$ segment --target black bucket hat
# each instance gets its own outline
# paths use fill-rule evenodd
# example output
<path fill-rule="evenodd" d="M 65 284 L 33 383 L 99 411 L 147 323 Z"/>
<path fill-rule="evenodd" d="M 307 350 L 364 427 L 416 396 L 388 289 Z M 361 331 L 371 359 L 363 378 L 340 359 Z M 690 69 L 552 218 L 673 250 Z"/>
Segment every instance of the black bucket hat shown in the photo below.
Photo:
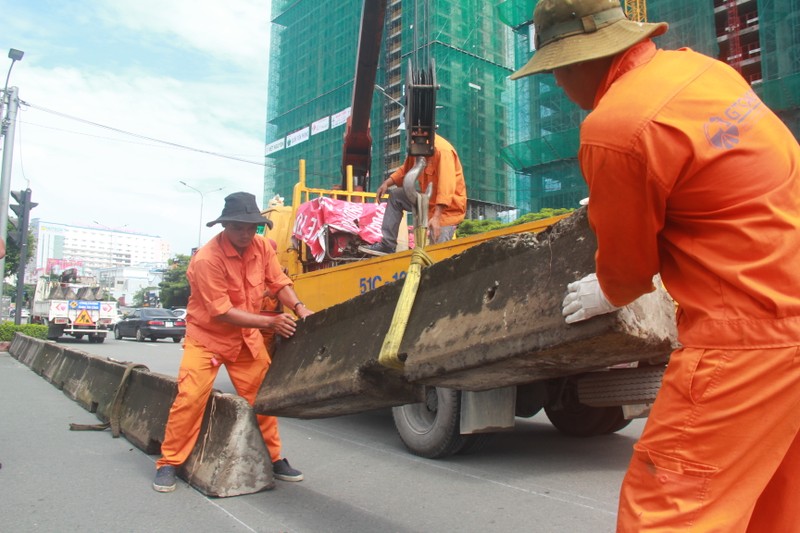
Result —
<path fill-rule="evenodd" d="M 226 222 L 236 222 L 258 224 L 265 224 L 270 230 L 273 226 L 272 221 L 264 217 L 257 205 L 255 197 L 253 194 L 245 192 L 236 192 L 229 195 L 225 198 L 225 205 L 220 216 L 216 219 L 206 224 L 210 227 L 217 223 Z"/>

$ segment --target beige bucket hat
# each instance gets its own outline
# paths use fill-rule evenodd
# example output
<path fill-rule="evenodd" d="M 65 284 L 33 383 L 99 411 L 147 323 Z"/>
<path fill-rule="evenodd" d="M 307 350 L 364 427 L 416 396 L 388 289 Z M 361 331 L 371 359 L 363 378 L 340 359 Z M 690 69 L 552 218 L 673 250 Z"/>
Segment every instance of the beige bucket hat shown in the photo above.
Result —
<path fill-rule="evenodd" d="M 535 51 L 531 60 L 522 68 L 511 75 L 511 80 L 543 72 L 550 72 L 557 68 L 586 61 L 614 55 L 647 38 L 664 34 L 668 28 L 668 23 L 641 23 L 628 20 L 618 0 L 540 0 L 535 6 L 533 16 Z"/>

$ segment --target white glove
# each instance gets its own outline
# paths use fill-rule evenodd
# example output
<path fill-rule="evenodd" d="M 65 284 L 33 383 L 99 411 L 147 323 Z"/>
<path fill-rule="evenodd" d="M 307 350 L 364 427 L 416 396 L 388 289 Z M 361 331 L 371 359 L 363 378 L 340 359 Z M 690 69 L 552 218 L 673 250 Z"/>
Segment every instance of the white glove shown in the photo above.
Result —
<path fill-rule="evenodd" d="M 562 314 L 568 324 L 588 319 L 597 315 L 613 312 L 620 308 L 610 303 L 603 293 L 594 272 L 575 282 L 568 284 L 567 293 L 562 304 Z"/>

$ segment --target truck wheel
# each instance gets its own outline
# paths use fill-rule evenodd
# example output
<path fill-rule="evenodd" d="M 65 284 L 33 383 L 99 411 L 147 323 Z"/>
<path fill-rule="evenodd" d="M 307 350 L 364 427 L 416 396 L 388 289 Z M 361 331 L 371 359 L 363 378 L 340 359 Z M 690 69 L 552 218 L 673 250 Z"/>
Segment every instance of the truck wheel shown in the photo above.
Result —
<path fill-rule="evenodd" d="M 80 340 L 82 339 L 84 335 L 82 334 L 73 334 L 73 337 L 78 340 Z"/>
<path fill-rule="evenodd" d="M 137 328 L 135 333 L 135 337 L 138 342 L 144 342 L 146 339 L 146 337 L 144 336 L 139 328 Z"/>
<path fill-rule="evenodd" d="M 453 389 L 426 387 L 426 399 L 424 403 L 409 404 L 393 408 L 393 419 L 400 438 L 410 452 L 416 455 L 428 458 L 442 458 L 458 453 L 464 446 L 467 441 L 466 437 L 476 437 L 480 435 L 461 436 L 460 431 L 460 391 Z"/>
<path fill-rule="evenodd" d="M 627 426 L 631 421 L 624 418 L 622 408 L 618 406 L 608 407 L 592 407 L 577 403 L 558 409 L 545 406 L 545 412 L 549 420 L 560 432 L 573 437 L 591 437 L 615 432 Z"/>
<path fill-rule="evenodd" d="M 57 324 L 53 324 L 46 320 L 45 319 L 44 323 L 48 328 L 46 336 L 47 340 L 57 341 L 60 337 L 64 328 Z"/>
<path fill-rule="evenodd" d="M 90 343 L 103 343 L 105 339 L 105 335 L 89 335 L 88 339 Z"/>
<path fill-rule="evenodd" d="M 114 330 L 114 338 L 117 340 L 122 340 L 122 335 L 119 329 L 115 327 Z"/>

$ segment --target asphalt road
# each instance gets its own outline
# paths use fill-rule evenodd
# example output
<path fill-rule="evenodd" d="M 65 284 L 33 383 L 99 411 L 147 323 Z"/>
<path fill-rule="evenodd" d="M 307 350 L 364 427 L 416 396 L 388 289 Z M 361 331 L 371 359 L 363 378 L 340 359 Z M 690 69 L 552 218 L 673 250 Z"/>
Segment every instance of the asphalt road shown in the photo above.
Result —
<path fill-rule="evenodd" d="M 518 419 L 516 431 L 500 435 L 482 452 L 433 461 L 407 454 L 395 432 L 388 410 L 321 420 L 280 420 L 285 454 L 307 477 L 302 483 L 279 482 L 276 490 L 225 499 L 206 498 L 181 481 L 175 493 L 159 494 L 150 488 L 156 456 L 148 456 L 123 439 L 112 439 L 109 432 L 68 432 L 68 423 L 97 423 L 96 418 L 7 354 L 0 355 L 0 529 L 8 531 L 178 531 L 351 532 L 555 532 L 586 533 L 614 531 L 618 488 L 643 422 L 638 420 L 617 434 L 588 439 L 574 439 L 560 435 L 541 414 L 531 419 Z M 66 340 L 64 344 L 97 355 L 145 364 L 153 371 L 175 376 L 181 358 L 181 345 L 166 341 L 140 343 L 109 339 L 101 345 Z M 216 385 L 222 391 L 232 391 L 226 374 L 222 373 Z"/>

